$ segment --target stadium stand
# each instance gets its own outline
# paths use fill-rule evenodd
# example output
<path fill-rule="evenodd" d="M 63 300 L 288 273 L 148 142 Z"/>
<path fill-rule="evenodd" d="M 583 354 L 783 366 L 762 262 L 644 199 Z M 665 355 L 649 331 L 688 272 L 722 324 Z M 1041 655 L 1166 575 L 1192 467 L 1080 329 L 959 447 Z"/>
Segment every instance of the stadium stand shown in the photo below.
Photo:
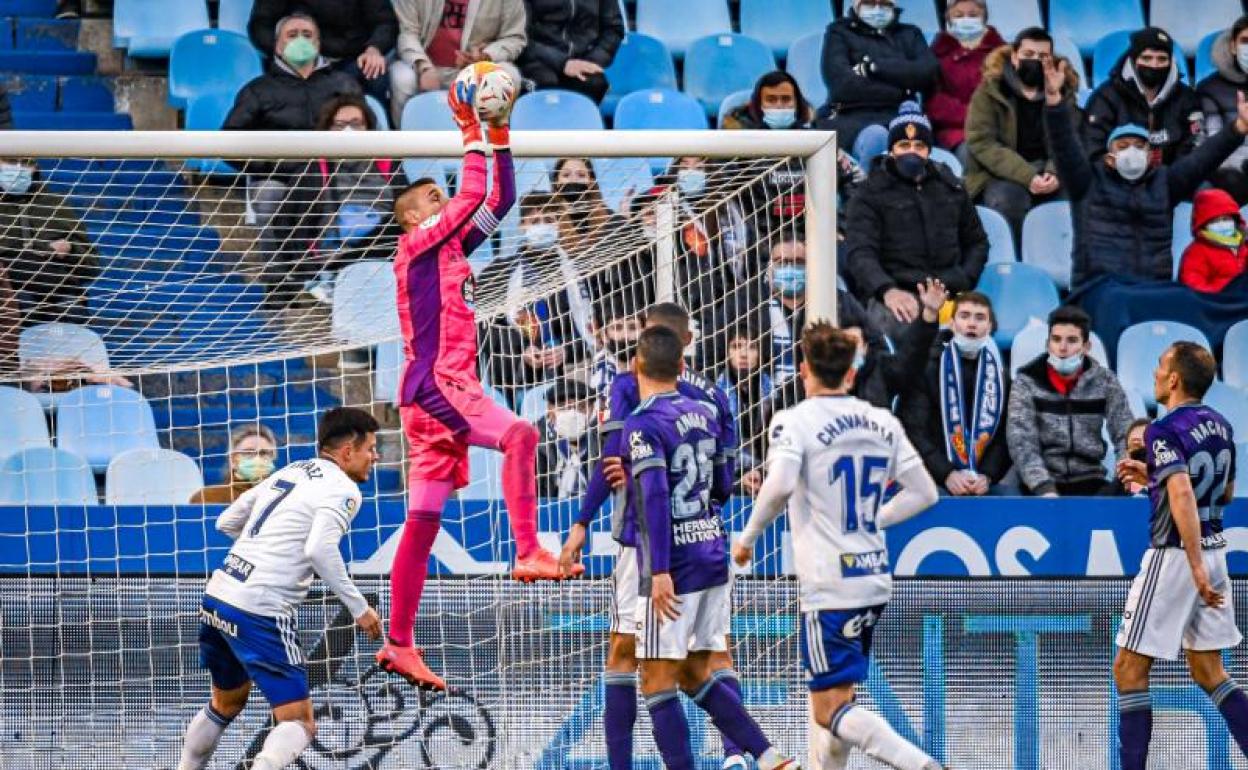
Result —
<path fill-rule="evenodd" d="M 58 447 L 75 453 L 84 458 L 96 473 L 104 472 L 114 457 L 130 449 L 159 448 L 154 416 L 151 407 L 143 397 L 134 390 L 108 385 L 88 385 L 70 392 L 58 403 L 56 413 L 57 420 L 56 437 Z"/>
<path fill-rule="evenodd" d="M 1197 8 L 1184 0 L 1150 0 L 1150 25 L 1167 30 L 1183 50 L 1196 51 L 1210 29 L 1228 28 L 1245 11 L 1240 0 L 1202 0 Z"/>
<path fill-rule="evenodd" d="M 741 32 L 768 45 L 776 59 L 783 59 L 787 56 L 791 43 L 812 30 L 823 29 L 833 21 L 833 4 L 826 2 L 810 2 L 806 0 L 741 0 L 739 11 Z"/>
<path fill-rule="evenodd" d="M 609 83 L 609 89 L 600 106 L 604 117 L 612 117 L 621 98 L 636 91 L 651 89 L 662 89 L 675 90 L 677 86 L 677 76 L 671 53 L 663 41 L 655 37 L 636 32 L 630 32 L 624 38 L 614 60 L 606 70 L 605 75 Z"/>
<path fill-rule="evenodd" d="M 3 417 L 0 421 L 0 459 L 14 453 L 28 448 L 47 447 L 51 445 L 43 407 L 35 396 L 21 389 L 0 385 L 0 413 Z"/>
<path fill-rule="evenodd" d="M 824 36 L 824 32 L 814 32 L 795 39 L 788 48 L 785 68 L 797 81 L 807 101 L 817 107 L 823 105 L 827 100 L 828 91 L 822 75 L 821 62 Z"/>
<path fill-rule="evenodd" d="M 1114 67 L 1119 64 L 1122 56 L 1128 51 L 1130 43 L 1129 38 L 1134 30 L 1117 30 L 1106 35 L 1096 43 L 1092 56 L 1093 65 L 1092 84 L 1093 89 L 1108 80 L 1113 74 Z M 1193 83 L 1186 57 L 1181 46 L 1176 43 L 1175 50 L 1175 60 L 1178 65 L 1182 79 L 1189 83 Z"/>
<path fill-rule="evenodd" d="M 1204 36 L 1200 41 L 1196 50 L 1195 67 L 1195 79 L 1197 83 L 1217 71 L 1216 65 L 1213 59 L 1213 50 L 1215 42 L 1222 34 L 1224 30 L 1218 28 Z"/>
<path fill-rule="evenodd" d="M 219 0 L 217 16 L 217 25 L 219 29 L 232 31 L 246 36 L 248 23 L 251 13 L 254 0 Z"/>
<path fill-rule="evenodd" d="M 1098 42 L 1109 33 L 1126 29 L 1137 29 L 1145 26 L 1143 11 L 1139 0 L 1102 0 L 1092 3 L 1081 0 L 1051 0 L 1049 8 L 1049 30 L 1068 35 L 1084 55 L 1091 55 Z"/>
<path fill-rule="evenodd" d="M 512 115 L 512 127 L 517 130 L 600 130 L 604 128 L 602 117 L 596 104 L 589 97 L 570 91 L 553 89 L 528 93 L 517 99 Z"/>
<path fill-rule="evenodd" d="M 667 89 L 650 89 L 629 94 L 621 99 L 615 114 L 615 129 L 706 129 L 706 114 L 701 104 L 694 98 L 681 92 Z"/>
<path fill-rule="evenodd" d="M 1129 391 L 1133 390 L 1142 396 L 1148 408 L 1153 408 L 1156 404 L 1153 388 L 1153 372 L 1161 355 L 1170 344 L 1180 341 L 1195 342 L 1207 348 L 1211 348 L 1205 333 L 1189 325 L 1170 321 L 1152 321 L 1133 325 L 1122 332 L 1117 345 L 1117 362 L 1116 371 L 1124 389 Z"/>
<path fill-rule="evenodd" d="M 1040 268 L 1059 288 L 1066 289 L 1070 288 L 1073 247 L 1073 231 L 1069 203 L 1064 201 L 1055 201 L 1034 207 L 1024 220 L 1022 236 L 1022 262 Z"/>
<path fill-rule="evenodd" d="M 752 89 L 759 77 L 775 69 L 775 61 L 767 46 L 755 39 L 739 34 L 716 34 L 697 39 L 690 43 L 684 64 L 684 91 L 701 102 L 709 117 L 716 116 L 724 99 L 736 91 Z"/>
<path fill-rule="evenodd" d="M 111 505 L 185 505 L 193 494 L 204 486 L 203 476 L 196 462 L 181 452 L 160 448 L 139 448 L 125 451 L 115 456 L 109 464 L 105 476 L 105 503 Z"/>
<path fill-rule="evenodd" d="M 223 93 L 236 94 L 239 88 L 263 72 L 261 56 L 245 36 L 226 30 L 200 30 L 189 31 L 175 41 L 170 52 L 169 69 L 169 103 L 182 109 L 194 98 L 202 94 Z"/>
<path fill-rule="evenodd" d="M 988 236 L 990 246 L 988 258 L 988 263 L 1015 263 L 1017 259 L 1013 233 L 1007 220 L 998 212 L 983 206 L 977 206 L 980 220 Z"/>
<path fill-rule="evenodd" d="M 182 0 L 172 3 L 161 0 L 116 0 L 114 12 L 114 47 L 126 49 L 127 55 L 138 58 L 165 58 L 169 56 L 175 41 L 185 33 L 209 28 L 208 5 L 202 0 Z"/>
<path fill-rule="evenodd" d="M 1026 324 L 1015 336 L 1010 351 L 1010 372 L 1012 377 L 1020 368 L 1046 352 L 1049 332 L 1048 325 L 1044 318 L 1034 316 L 1029 318 Z M 1091 347 L 1088 355 L 1103 366 L 1109 366 L 1108 354 L 1102 339 L 1093 331 L 1090 337 Z"/>
<path fill-rule="evenodd" d="M 716 122 L 716 128 L 723 128 L 725 120 L 732 111 L 747 104 L 751 98 L 752 90 L 740 90 L 729 94 L 723 98 L 717 111 Z"/>
<path fill-rule="evenodd" d="M 636 6 L 636 31 L 661 39 L 677 60 L 683 59 L 692 42 L 704 36 L 732 32 L 733 28 L 727 0 L 687 0 L 683 2 L 672 2 L 668 0 L 638 0 Z"/>
<path fill-rule="evenodd" d="M 1222 376 L 1225 382 L 1240 389 L 1248 389 L 1248 318 L 1231 327 L 1225 336 L 1223 342 Z"/>
<path fill-rule="evenodd" d="M 73 453 L 59 448 L 44 447 L 24 449 L 11 455 L 0 464 L 0 501 L 6 504 L 28 506 L 93 505 L 98 502 L 94 477 L 86 461 Z"/>
<path fill-rule="evenodd" d="M 1015 335 L 1033 318 L 1044 318 L 1060 303 L 1057 288 L 1045 273 L 1033 266 L 1021 263 L 1009 264 L 987 264 L 976 288 L 991 299 L 998 326 L 993 339 L 1004 352 L 1010 349 Z"/>

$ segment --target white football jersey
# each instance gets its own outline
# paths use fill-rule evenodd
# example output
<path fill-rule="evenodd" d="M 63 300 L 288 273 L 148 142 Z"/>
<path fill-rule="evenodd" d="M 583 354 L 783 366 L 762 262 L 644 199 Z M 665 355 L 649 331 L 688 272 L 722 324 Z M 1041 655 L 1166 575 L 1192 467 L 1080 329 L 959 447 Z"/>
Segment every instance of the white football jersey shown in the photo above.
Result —
<path fill-rule="evenodd" d="M 223 513 L 221 517 L 245 517 L 240 532 L 223 565 L 214 572 L 206 588 L 207 594 L 242 610 L 266 616 L 291 615 L 306 597 L 315 573 L 305 550 L 314 521 L 320 516 L 328 516 L 345 534 L 360 507 L 361 494 L 357 485 L 332 460 L 314 459 L 290 464 L 247 492 Z"/>
<path fill-rule="evenodd" d="M 788 501 L 787 511 L 802 611 L 863 608 L 887 602 L 891 594 L 892 578 L 883 531 L 876 527 L 876 517 L 889 481 L 922 462 L 894 415 L 852 396 L 817 396 L 776 414 L 770 426 L 769 461 L 790 457 L 802 463 L 798 485 Z"/>

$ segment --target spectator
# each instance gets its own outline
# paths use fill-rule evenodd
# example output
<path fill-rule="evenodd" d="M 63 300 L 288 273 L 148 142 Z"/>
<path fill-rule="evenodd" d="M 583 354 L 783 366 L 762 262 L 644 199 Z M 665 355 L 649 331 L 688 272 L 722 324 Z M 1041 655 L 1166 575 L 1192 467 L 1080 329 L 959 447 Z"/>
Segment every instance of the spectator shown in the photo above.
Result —
<path fill-rule="evenodd" d="M 539 497 L 564 500 L 580 498 L 584 493 L 594 460 L 598 456 L 597 431 L 590 429 L 595 417 L 594 391 L 580 380 L 562 378 L 546 391 L 547 412 L 536 424 L 540 438 L 537 454 L 537 473 Z"/>
<path fill-rule="evenodd" d="M 1164 30 L 1150 27 L 1135 32 L 1130 39 L 1130 48 L 1117 64 L 1110 79 L 1096 88 L 1086 104 L 1088 149 L 1092 160 L 1097 161 L 1105 154 L 1109 135 L 1119 127 L 1130 124 L 1145 127 L 1151 151 L 1150 164 L 1154 166 L 1170 164 L 1193 151 L 1203 138 L 1203 117 L 1196 92 L 1184 82 L 1174 55 L 1174 42 Z"/>
<path fill-rule="evenodd" d="M 926 111 L 933 125 L 937 144 L 951 151 L 959 151 L 965 138 L 964 126 L 972 96 L 980 84 L 985 61 L 991 53 L 1007 43 L 995 29 L 987 24 L 988 12 L 985 0 L 951 0 L 946 11 L 947 29 L 938 34 L 931 47 L 940 67 L 940 76 L 934 92 L 926 105 Z"/>
<path fill-rule="evenodd" d="M 972 98 L 966 124 L 967 159 L 965 181 L 968 192 L 976 201 L 1002 214 L 1011 225 L 1016 239 L 1020 237 L 1026 213 L 1034 206 L 1063 196 L 1052 153 L 1046 142 L 1043 125 L 1044 95 L 1044 61 L 1053 59 L 1053 40 L 1042 28 L 1034 27 L 1021 31 L 1012 45 L 998 49 L 985 62 L 984 80 Z M 1074 69 L 1067 67 L 1063 96 L 1074 122 L 1082 122 L 1075 103 L 1079 82 Z"/>
<path fill-rule="evenodd" d="M 524 0 L 393 0 L 400 30 L 397 48 L 397 59 L 391 64 L 391 110 L 396 126 L 400 123 L 404 105 L 415 93 L 445 89 L 462 68 L 479 61 L 492 61 L 513 77 L 517 86 L 521 84 L 520 74 L 514 63 L 527 44 Z"/>
<path fill-rule="evenodd" d="M 1147 418 L 1138 418 L 1129 425 L 1126 442 L 1127 456 L 1131 459 L 1143 463 L 1147 461 L 1147 456 L 1145 438 L 1146 429 L 1152 422 Z M 1134 481 L 1123 483 L 1120 479 L 1116 481 L 1115 493 L 1118 494 L 1134 496 L 1147 494 L 1148 486 Z"/>
<path fill-rule="evenodd" d="M 1072 125 L 1071 109 L 1061 93 L 1067 81 L 1064 64 L 1046 63 L 1046 109 L 1044 115 L 1046 135 L 1057 162 L 1059 180 L 1072 202 L 1074 241 L 1072 285 L 1077 289 L 1098 275 L 1117 275 L 1133 279 L 1168 281 L 1172 279 L 1173 210 L 1176 202 L 1190 198 L 1205 179 L 1241 144 L 1248 131 L 1248 103 L 1241 101 L 1237 120 L 1170 165 L 1149 167 L 1149 131 L 1142 126 L 1129 124 L 1115 128 L 1106 141 L 1107 154 L 1100 161 L 1090 161 Z"/>
<path fill-rule="evenodd" d="M 748 316 L 737 321 L 726 333 L 727 351 L 723 368 L 717 379 L 717 386 L 725 393 L 736 423 L 739 442 L 736 470 L 743 474 L 762 465 L 765 458 L 764 440 L 767 429 L 763 407 L 774 391 L 774 380 L 763 358 L 763 351 L 767 346 L 766 335 L 761 333 L 756 322 Z"/>
<path fill-rule="evenodd" d="M 589 158 L 565 157 L 556 161 L 550 180 L 554 193 L 562 198 L 567 205 L 571 223 L 581 240 L 580 246 L 588 247 L 592 241 L 607 235 L 609 231 L 623 224 L 623 218 L 610 210 L 604 201 L 593 162 Z"/>
<path fill-rule="evenodd" d="M 1242 16 L 1225 32 L 1216 39 L 1212 48 L 1212 58 L 1217 70 L 1197 84 L 1200 109 L 1204 117 L 1204 134 L 1211 137 L 1237 118 L 1237 94 L 1248 88 L 1248 16 Z M 1248 205 L 1248 141 L 1227 159 L 1211 179 L 1212 183 L 1230 193 L 1241 206 Z"/>
<path fill-rule="evenodd" d="M 1191 230 L 1194 240 L 1183 253 L 1179 273 L 1180 282 L 1197 291 L 1208 293 L 1219 293 L 1233 280 L 1248 270 L 1248 246 L 1244 239 L 1245 223 L 1236 201 L 1224 190 L 1213 188 L 1196 193 L 1191 220 Z"/>
<path fill-rule="evenodd" d="M 625 27 L 620 4 L 615 0 L 525 0 L 527 19 L 527 44 L 517 60 L 523 76 L 532 81 L 537 89 L 559 88 L 582 93 L 597 102 L 603 98 L 609 86 L 603 72 L 612 62 L 625 34 Z"/>
<path fill-rule="evenodd" d="M 903 398 L 900 419 L 930 473 L 949 494 L 957 496 L 983 496 L 1000 483 L 1011 467 L 1006 439 L 1005 416 L 1008 388 L 1008 369 L 991 338 L 996 325 L 991 300 L 975 290 L 957 295 L 949 331 L 940 333 L 921 378 Z"/>
<path fill-rule="evenodd" d="M 7 91 L 2 83 L 0 83 L 0 130 L 13 129 L 13 120 L 10 102 Z"/>
<path fill-rule="evenodd" d="M 781 69 L 762 75 L 756 83 L 748 103 L 734 109 L 725 116 L 722 129 L 772 130 L 804 129 L 810 127 L 815 117 L 815 109 L 804 99 L 799 85 L 792 75 Z"/>
<path fill-rule="evenodd" d="M 0 266 L 7 275 L 11 290 L 16 295 L 23 326 L 56 321 L 81 322 L 86 319 L 85 304 L 87 288 L 98 276 L 98 260 L 84 225 L 77 212 L 69 206 L 63 197 L 47 188 L 37 167 L 29 161 L 14 159 L 0 160 Z"/>
<path fill-rule="evenodd" d="M 644 312 L 638 309 L 628 293 L 614 293 L 595 302 L 594 308 L 596 352 L 592 361 L 589 384 L 596 394 L 600 405 L 606 405 L 611 384 L 618 373 L 628 371 L 631 365 L 637 340 L 645 324 Z"/>
<path fill-rule="evenodd" d="M 963 185 L 946 166 L 928 161 L 932 139 L 930 123 L 910 104 L 889 125 L 890 156 L 876 160 L 868 177 L 849 202 L 846 218 L 848 268 L 858 297 L 865 303 L 873 324 L 890 336 L 920 316 L 920 303 L 913 287 L 930 278 L 937 278 L 950 291 L 957 293 L 974 288 L 987 259 L 988 241 L 978 215 Z"/>
<path fill-rule="evenodd" d="M 923 33 L 918 27 L 901 22 L 894 0 L 854 0 L 852 8 L 826 28 L 822 57 L 822 72 L 829 94 L 829 101 L 821 111 L 821 127 L 838 131 L 838 146 L 849 147 L 855 158 L 864 165 L 887 149 L 885 125 L 895 116 L 901 104 L 933 89 L 941 68 L 928 46 Z"/>
<path fill-rule="evenodd" d="M 254 45 L 268 56 L 276 56 L 276 42 L 282 37 L 277 24 L 296 11 L 311 16 L 320 31 L 319 50 L 334 69 L 350 76 L 371 95 L 384 102 L 387 90 L 387 58 L 394 48 L 398 33 L 398 25 L 390 0 L 256 0 L 248 24 L 248 33 Z"/>
<path fill-rule="evenodd" d="M 1126 395 L 1114 373 L 1089 357 L 1091 319 L 1079 307 L 1065 306 L 1054 310 L 1048 318 L 1049 334 L 1046 352 L 1018 370 L 1008 401 L 1007 436 L 1010 456 L 1018 469 L 1026 492 L 1047 497 L 1111 495 L 1114 485 L 1107 479 L 1104 464 L 1108 448 L 1102 436 L 1106 428 L 1119 454 L 1124 451 L 1127 431 L 1133 419 Z"/>
<path fill-rule="evenodd" d="M 272 430 L 261 423 L 250 423 L 235 429 L 230 437 L 229 472 L 228 479 L 225 483 L 205 487 L 194 494 L 189 502 L 193 504 L 229 504 L 273 473 L 277 454 L 277 440 Z"/>

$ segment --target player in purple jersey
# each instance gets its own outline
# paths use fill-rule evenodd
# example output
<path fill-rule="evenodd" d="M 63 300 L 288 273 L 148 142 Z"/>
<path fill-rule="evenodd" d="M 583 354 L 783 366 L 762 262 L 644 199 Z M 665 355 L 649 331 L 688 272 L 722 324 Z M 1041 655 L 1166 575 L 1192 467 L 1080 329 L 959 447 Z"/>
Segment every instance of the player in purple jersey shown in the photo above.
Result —
<path fill-rule="evenodd" d="M 640 598 L 634 620 L 637 656 L 641 662 L 641 687 L 651 718 L 655 740 L 668 770 L 693 770 L 695 763 L 687 722 L 677 694 L 682 690 L 708 714 L 717 728 L 756 759 L 760 770 L 793 770 L 799 765 L 774 749 L 755 721 L 747 713 L 738 692 L 711 674 L 711 653 L 725 651 L 731 616 L 727 540 L 718 509 L 731 493 L 732 475 L 725 456 L 734 448 L 721 444 L 716 415 L 704 404 L 679 394 L 677 384 L 683 365 L 684 340 L 669 328 L 658 326 L 645 329 L 639 339 L 634 367 L 642 403 L 625 420 L 622 431 L 627 448 L 625 465 L 632 486 L 618 537 L 622 544 L 637 547 Z"/>
<path fill-rule="evenodd" d="M 1222 666 L 1222 651 L 1238 645 L 1243 638 L 1236 626 L 1222 531 L 1223 508 L 1232 500 L 1236 460 L 1233 430 L 1224 417 L 1200 401 L 1215 379 L 1216 363 L 1211 353 L 1197 344 L 1179 341 L 1162 354 L 1155 375 L 1155 397 L 1167 412 L 1145 430 L 1146 463 L 1126 458 L 1117 467 L 1122 482 L 1148 483 L 1151 510 L 1150 546 L 1130 590 L 1116 642 L 1119 648 L 1113 670 L 1120 706 L 1119 743 L 1122 770 L 1145 770 L 1153 722 L 1148 679 L 1154 659 L 1174 660 L 1183 649 L 1191 675 L 1219 709 L 1242 752 L 1248 755 L 1248 697 Z"/>

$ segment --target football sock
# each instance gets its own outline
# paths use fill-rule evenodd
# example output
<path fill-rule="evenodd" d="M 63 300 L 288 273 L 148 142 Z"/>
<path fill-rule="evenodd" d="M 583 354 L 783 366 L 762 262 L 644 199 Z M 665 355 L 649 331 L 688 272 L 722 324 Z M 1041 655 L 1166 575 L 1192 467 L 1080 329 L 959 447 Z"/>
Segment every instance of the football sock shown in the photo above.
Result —
<path fill-rule="evenodd" d="M 185 734 L 183 748 L 177 770 L 202 770 L 211 758 L 222 735 L 232 720 L 220 715 L 211 705 L 207 705 L 196 714 L 189 724 Z"/>
<path fill-rule="evenodd" d="M 847 767 L 849 756 L 849 747 L 842 741 L 834 736 L 828 729 L 821 726 L 812 717 L 809 727 L 809 742 L 808 763 L 810 767 L 805 770 L 843 770 Z"/>
<path fill-rule="evenodd" d="M 390 618 L 388 634 L 392 642 L 401 646 L 413 645 L 414 625 L 428 570 L 428 562 L 432 547 L 439 533 L 441 511 L 409 511 L 400 542 L 393 561 L 390 580 L 391 590 Z"/>
<path fill-rule="evenodd" d="M 940 770 L 940 765 L 920 749 L 899 736 L 883 718 L 851 702 L 841 707 L 832 717 L 830 731 L 833 736 L 850 745 L 858 748 L 871 757 L 900 770 Z"/>
<path fill-rule="evenodd" d="M 1233 678 L 1228 678 L 1208 694 L 1223 716 L 1237 744 L 1243 753 L 1248 757 L 1248 697 Z"/>
<path fill-rule="evenodd" d="M 646 697 L 646 705 L 651 717 L 654 739 L 667 770 L 694 770 L 694 761 L 690 741 L 689 728 L 676 690 L 665 690 Z"/>
<path fill-rule="evenodd" d="M 285 721 L 277 724 L 269 733 L 264 742 L 262 749 L 253 762 L 252 770 L 281 770 L 294 762 L 311 742 L 312 737 L 299 721 Z"/>
<path fill-rule="evenodd" d="M 633 731 L 637 716 L 636 673 L 608 672 L 604 676 L 604 732 L 610 770 L 631 770 L 633 766 Z"/>
<path fill-rule="evenodd" d="M 720 681 L 733 692 L 742 703 L 744 702 L 741 687 L 735 671 L 731 669 L 720 669 L 712 672 L 712 679 Z M 736 755 L 741 755 L 746 752 L 733 741 L 731 737 L 725 733 L 721 733 L 724 757 L 730 757 Z"/>
<path fill-rule="evenodd" d="M 735 744 L 760 761 L 771 745 L 757 724 L 745 710 L 740 698 L 734 690 L 721 681 L 711 678 L 701 688 L 697 693 L 689 694 L 695 703 L 707 713 L 718 730 L 723 734 L 730 737 Z"/>
<path fill-rule="evenodd" d="M 504 434 L 500 442 L 500 448 L 504 455 L 502 471 L 502 492 L 519 558 L 528 558 L 540 548 L 537 533 L 536 454 L 538 439 L 537 430 L 525 420 L 518 420 Z"/>
<path fill-rule="evenodd" d="M 1119 692 L 1119 747 L 1122 770 L 1145 770 L 1152 730 L 1152 712 L 1149 691 L 1145 690 L 1123 691 Z"/>

